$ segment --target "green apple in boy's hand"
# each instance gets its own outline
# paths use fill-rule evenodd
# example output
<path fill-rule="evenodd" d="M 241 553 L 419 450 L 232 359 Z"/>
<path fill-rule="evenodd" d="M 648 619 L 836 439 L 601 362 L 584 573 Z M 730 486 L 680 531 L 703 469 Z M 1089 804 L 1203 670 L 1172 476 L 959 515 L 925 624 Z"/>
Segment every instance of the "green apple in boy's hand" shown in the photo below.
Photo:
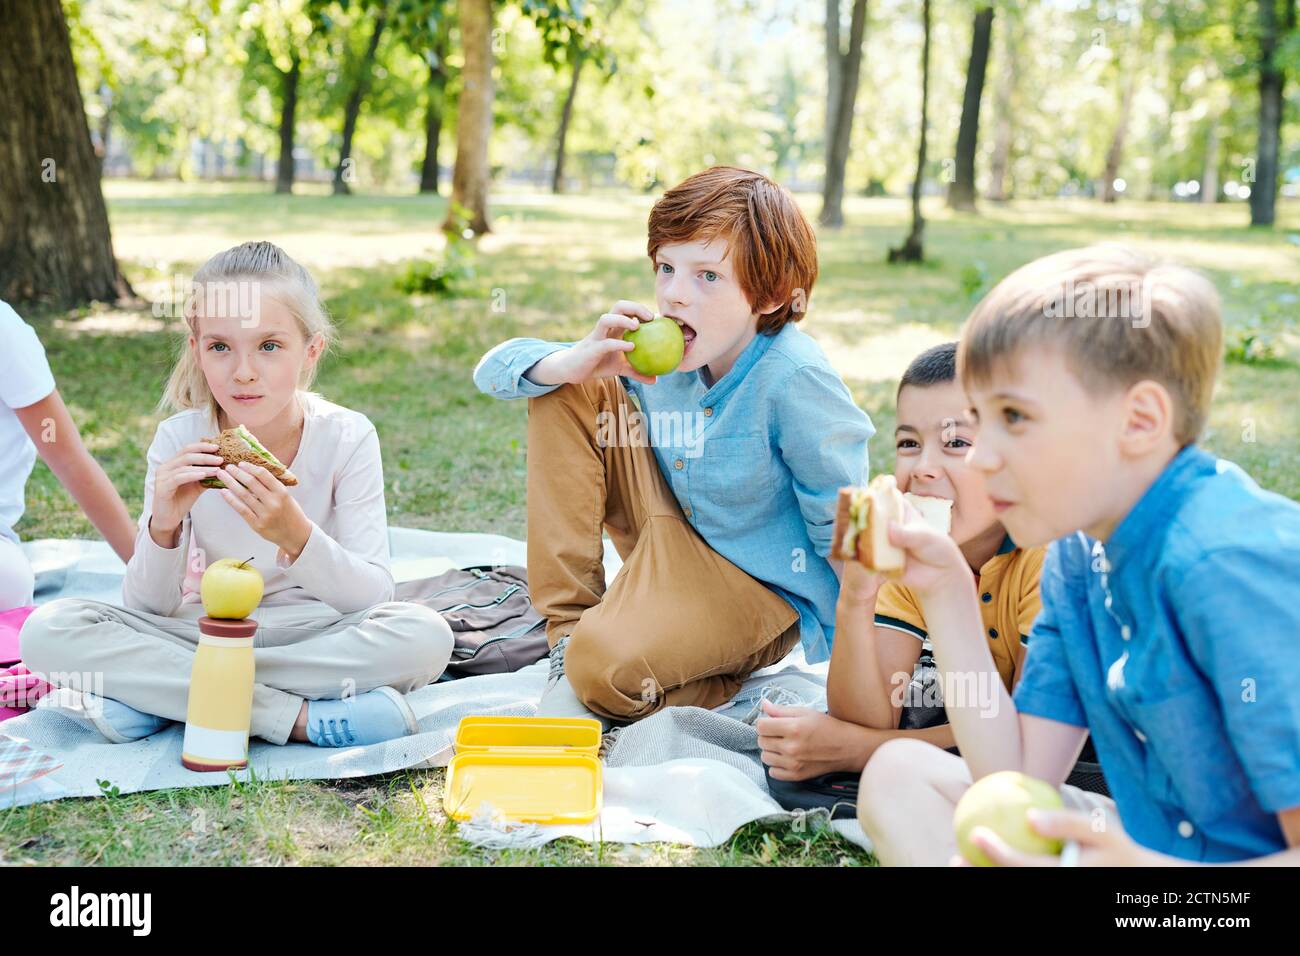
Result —
<path fill-rule="evenodd" d="M 1029 809 L 1062 810 L 1064 805 L 1059 792 L 1045 782 L 1016 771 L 1003 771 L 988 775 L 973 784 L 958 802 L 954 814 L 954 828 L 959 852 L 972 865 L 986 867 L 996 865 L 971 840 L 972 830 L 981 826 L 990 828 L 1009 846 L 1026 854 L 1059 855 L 1063 847 L 1062 841 L 1041 836 L 1032 827 L 1027 816 Z"/>
<path fill-rule="evenodd" d="M 636 329 L 625 332 L 622 338 L 634 344 L 635 348 L 626 354 L 627 361 L 637 371 L 648 376 L 656 376 L 670 373 L 681 363 L 685 349 L 684 335 L 679 325 L 672 319 L 665 316 L 656 316 L 653 320 L 643 323 Z"/>
<path fill-rule="evenodd" d="M 251 565 L 251 559 L 242 561 L 228 558 L 219 560 L 208 566 L 201 579 L 200 594 L 205 611 L 209 617 L 223 619 L 244 619 L 259 605 L 263 594 L 264 584 L 262 576 L 258 570 Z"/>

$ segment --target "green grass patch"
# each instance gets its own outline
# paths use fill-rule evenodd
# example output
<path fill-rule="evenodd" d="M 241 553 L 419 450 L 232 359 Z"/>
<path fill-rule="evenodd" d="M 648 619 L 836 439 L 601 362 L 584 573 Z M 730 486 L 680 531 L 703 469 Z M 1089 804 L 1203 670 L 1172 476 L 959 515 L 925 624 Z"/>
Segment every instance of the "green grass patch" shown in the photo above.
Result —
<path fill-rule="evenodd" d="M 317 387 L 328 399 L 367 413 L 381 436 L 390 522 L 410 527 L 524 535 L 525 406 L 480 396 L 470 380 L 474 364 L 486 349 L 508 337 L 577 338 L 618 298 L 653 303 L 653 277 L 645 252 L 645 218 L 652 197 L 632 194 L 563 197 L 526 193 L 501 197 L 493 206 L 493 228 L 451 296 L 402 292 L 442 248 L 443 199 L 400 195 L 278 197 L 248 188 L 110 182 L 107 189 L 116 249 L 137 290 L 154 298 L 211 254 L 243 240 L 266 238 L 279 243 L 315 272 L 342 336 L 323 364 Z M 1250 230 L 1241 205 L 1036 203 L 986 204 L 977 217 L 927 205 L 927 263 L 887 267 L 884 252 L 907 231 L 907 204 L 897 200 L 850 199 L 845 229 L 819 235 L 821 272 L 803 328 L 819 340 L 879 430 L 871 449 L 873 470 L 892 469 L 893 394 L 898 377 L 912 357 L 929 345 L 954 337 L 977 297 L 1014 268 L 1047 251 L 1118 239 L 1204 269 L 1223 294 L 1228 343 L 1263 336 L 1270 354 L 1225 363 L 1205 445 L 1240 464 L 1264 486 L 1300 500 L 1300 359 L 1295 276 L 1300 274 L 1300 212 L 1285 203 L 1277 230 Z M 278 782 L 61 801 L 0 813 L 0 863 L 482 864 L 871 865 L 875 860 L 830 832 L 799 832 L 793 827 L 746 826 L 723 848 L 589 846 L 566 840 L 539 851 L 493 854 L 464 845 L 441 810 L 442 770 L 349 781 Z M 141 312 L 96 308 L 32 315 L 62 392 L 89 446 L 134 511 L 140 508 L 146 451 L 161 414 L 154 410 L 178 343 L 180 323 Z M 26 514 L 17 529 L 24 538 L 96 535 L 49 469 L 39 463 L 28 486 Z M 816 198 L 799 197 L 811 215 Z"/>

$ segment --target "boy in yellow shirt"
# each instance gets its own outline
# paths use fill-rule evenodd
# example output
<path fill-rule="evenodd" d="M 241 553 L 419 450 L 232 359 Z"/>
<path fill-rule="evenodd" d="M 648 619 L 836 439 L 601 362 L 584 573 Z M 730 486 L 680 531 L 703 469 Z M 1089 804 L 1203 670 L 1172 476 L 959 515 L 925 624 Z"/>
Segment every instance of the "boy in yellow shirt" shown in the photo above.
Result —
<path fill-rule="evenodd" d="M 773 781 L 791 781 L 839 771 L 859 773 L 876 748 L 890 738 L 907 735 L 948 749 L 955 744 L 946 720 L 920 603 L 909 590 L 852 562 L 845 567 L 837 609 L 837 638 L 833 646 L 827 686 L 829 713 L 762 702 L 766 715 L 757 722 L 762 758 Z M 894 475 L 901 491 L 953 501 L 951 532 L 978 583 L 984 626 L 999 674 L 1008 690 L 1015 685 L 1024 638 L 1039 610 L 1038 581 L 1043 548 L 1019 549 L 998 521 L 979 474 L 964 461 L 973 441 L 974 426 L 967 413 L 969 402 L 955 375 L 955 341 L 932 347 L 914 359 L 902 377 L 897 394 L 896 461 Z M 949 691 L 995 698 L 990 688 L 956 686 Z"/>

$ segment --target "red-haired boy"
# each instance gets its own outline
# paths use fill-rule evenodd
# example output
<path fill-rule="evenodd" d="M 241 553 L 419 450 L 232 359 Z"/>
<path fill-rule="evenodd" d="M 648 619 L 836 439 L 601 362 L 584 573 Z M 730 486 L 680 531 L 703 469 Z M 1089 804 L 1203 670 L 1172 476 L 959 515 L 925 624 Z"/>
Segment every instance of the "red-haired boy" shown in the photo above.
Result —
<path fill-rule="evenodd" d="M 863 483 L 868 475 L 867 440 L 875 430 L 815 341 L 797 329 L 817 274 L 816 236 L 789 193 L 762 174 L 728 166 L 700 171 L 663 195 L 650 212 L 647 250 L 654 269 L 657 309 L 681 325 L 687 346 L 677 370 L 656 378 L 639 374 L 628 364 L 623 334 L 655 316 L 645 305 L 621 300 L 576 344 L 513 338 L 486 353 L 473 373 L 478 389 L 497 398 L 529 398 L 527 498 L 528 562 L 533 600 L 548 622 L 552 675 L 538 713 L 636 720 L 669 705 L 718 706 L 733 696 L 750 672 L 779 661 L 801 641 L 810 662 L 828 659 L 839 581 L 828 559 L 838 487 Z M 601 529 L 607 530 L 624 563 L 614 581 L 605 587 Z"/>

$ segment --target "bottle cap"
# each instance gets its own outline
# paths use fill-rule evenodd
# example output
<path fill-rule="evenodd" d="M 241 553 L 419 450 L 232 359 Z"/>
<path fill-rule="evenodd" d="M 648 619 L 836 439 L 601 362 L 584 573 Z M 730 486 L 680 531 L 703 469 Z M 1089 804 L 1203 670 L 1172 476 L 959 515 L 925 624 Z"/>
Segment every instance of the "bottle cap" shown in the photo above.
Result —
<path fill-rule="evenodd" d="M 205 616 L 198 620 L 200 632 L 205 635 L 213 637 L 236 638 L 248 638 L 253 636 L 258 626 L 256 621 L 251 619 L 218 619 Z"/>

